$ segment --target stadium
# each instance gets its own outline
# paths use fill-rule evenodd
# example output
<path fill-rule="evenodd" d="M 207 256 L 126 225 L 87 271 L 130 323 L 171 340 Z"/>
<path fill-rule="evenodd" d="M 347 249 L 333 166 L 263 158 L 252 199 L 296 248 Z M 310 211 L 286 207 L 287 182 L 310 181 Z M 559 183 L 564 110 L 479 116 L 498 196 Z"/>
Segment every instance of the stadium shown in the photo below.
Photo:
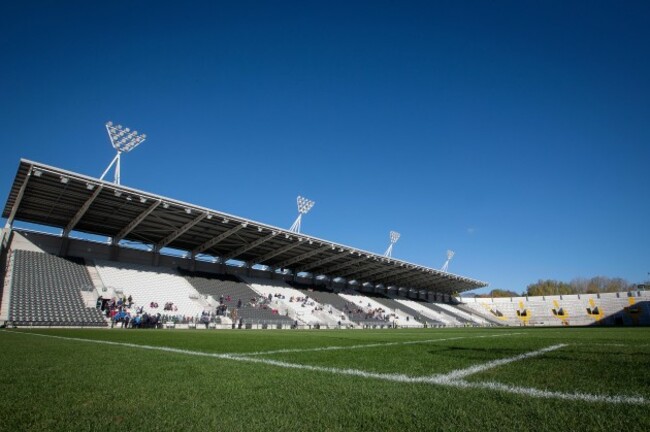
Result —
<path fill-rule="evenodd" d="M 14 430 L 31 423 L 35 428 L 69 429 L 56 422 L 57 407 L 33 393 L 38 379 L 54 379 L 63 395 L 93 401 L 74 423 L 80 428 L 118 427 L 128 421 L 113 412 L 128 411 L 131 417 L 150 415 L 162 429 L 180 428 L 190 430 L 224 424 L 234 430 L 443 429 L 476 430 L 525 428 L 534 419 L 536 431 L 564 428 L 608 429 L 625 423 L 631 431 L 648 427 L 648 367 L 642 367 L 649 349 L 646 328 L 628 328 L 648 325 L 650 313 L 646 291 L 583 295 L 509 298 L 461 298 L 458 293 L 488 285 L 482 281 L 394 259 L 389 251 L 400 236 L 393 232 L 388 252 L 380 255 L 300 233 L 305 199 L 298 197 L 299 219 L 288 230 L 118 184 L 99 179 L 24 159 L 20 163 L 2 216 L 8 220 L 2 234 L 2 350 L 4 371 L 12 371 L 12 401 L 3 403 L 3 424 Z M 114 390 L 107 393 L 90 384 L 98 374 L 118 375 L 129 370 L 129 397 L 139 400 L 132 409 L 113 401 Z M 151 392 L 165 399 L 165 410 L 143 402 Z M 50 228 L 50 232 L 13 227 L 15 220 Z M 20 402 L 34 397 L 40 401 L 38 408 Z M 331 411 L 320 405 L 324 399 L 334 403 Z M 475 415 L 465 411 L 481 400 Z M 200 421 L 186 423 L 188 411 Z M 66 389 L 66 380 L 82 390 Z M 73 406 L 63 416 L 79 411 Z M 42 419 L 27 420 L 38 412 Z"/>
<path fill-rule="evenodd" d="M 650 57 L 650 2 L 386 1 L 116 1 L 108 3 L 63 1 L 3 2 L 0 8 L 0 131 L 0 432 L 29 431 L 445 431 L 555 431 L 650 431 L 650 239 L 648 162 L 650 158 Z"/>

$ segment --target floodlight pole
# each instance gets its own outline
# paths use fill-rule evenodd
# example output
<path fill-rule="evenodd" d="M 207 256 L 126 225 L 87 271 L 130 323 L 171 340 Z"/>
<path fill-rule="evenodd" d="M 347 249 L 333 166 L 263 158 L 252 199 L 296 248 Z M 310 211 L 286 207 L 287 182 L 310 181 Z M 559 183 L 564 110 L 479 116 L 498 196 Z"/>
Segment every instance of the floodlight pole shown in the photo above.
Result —
<path fill-rule="evenodd" d="M 391 257 L 394 244 L 398 241 L 400 237 L 400 233 L 394 231 L 390 231 L 390 244 L 388 248 L 384 254 L 385 257 Z"/>
<path fill-rule="evenodd" d="M 121 124 L 116 126 L 110 121 L 105 124 L 112 146 L 116 149 L 117 153 L 109 165 L 99 179 L 103 180 L 106 175 L 115 164 L 115 172 L 114 183 L 119 185 L 121 180 L 121 154 L 133 150 L 140 144 L 146 140 L 146 134 L 140 134 L 136 131 L 132 131 L 128 128 L 123 128 Z"/>
<path fill-rule="evenodd" d="M 300 231 L 302 214 L 299 214 L 297 218 L 289 229 L 289 231 L 297 233 L 301 232 Z"/>
<path fill-rule="evenodd" d="M 117 163 L 115 171 L 115 178 L 114 183 L 119 184 L 120 184 L 120 166 L 121 152 L 118 151 L 116 155 L 103 173 L 100 178 L 100 180 L 103 180 L 106 175 L 113 166 L 113 165 Z"/>
<path fill-rule="evenodd" d="M 299 214 L 297 218 L 289 229 L 290 232 L 300 233 L 301 226 L 301 222 L 303 214 L 307 214 L 312 207 L 314 206 L 315 202 L 301 196 L 297 196 L 297 205 Z"/>
<path fill-rule="evenodd" d="M 455 253 L 454 251 L 450 250 L 448 250 L 447 253 L 447 259 L 441 269 L 442 272 L 448 272 L 448 267 L 449 263 L 453 257 Z"/>

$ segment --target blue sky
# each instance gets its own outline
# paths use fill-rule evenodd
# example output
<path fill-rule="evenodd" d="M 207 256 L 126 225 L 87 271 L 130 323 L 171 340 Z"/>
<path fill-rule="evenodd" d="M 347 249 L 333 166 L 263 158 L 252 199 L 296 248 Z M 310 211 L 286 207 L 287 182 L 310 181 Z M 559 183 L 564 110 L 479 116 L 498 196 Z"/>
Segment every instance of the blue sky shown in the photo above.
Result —
<path fill-rule="evenodd" d="M 317 202 L 302 224 L 305 233 L 380 253 L 386 249 L 390 229 L 402 233 L 392 255 L 415 263 L 440 268 L 448 248 L 457 252 L 448 269 L 455 273 L 491 282 L 490 287 L 519 291 L 539 279 L 569 279 L 602 275 L 643 282 L 650 271 L 650 55 L 650 2 L 557 1 L 435 2 L 258 2 L 38 1 L 3 3 L 0 9 L 0 202 L 5 202 L 20 156 L 98 177 L 114 156 L 103 125 L 109 119 L 146 133 L 150 139 L 123 159 L 122 184 L 288 228 L 296 217 L 295 196 L 301 193 Z"/>

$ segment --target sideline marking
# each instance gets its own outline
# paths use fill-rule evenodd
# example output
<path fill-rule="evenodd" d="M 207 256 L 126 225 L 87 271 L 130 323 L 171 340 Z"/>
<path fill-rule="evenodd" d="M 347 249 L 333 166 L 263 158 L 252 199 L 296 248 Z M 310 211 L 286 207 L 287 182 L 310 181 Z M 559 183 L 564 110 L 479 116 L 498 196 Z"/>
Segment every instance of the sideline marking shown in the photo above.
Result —
<path fill-rule="evenodd" d="M 599 395 L 577 392 L 573 393 L 557 392 L 532 388 L 511 386 L 494 382 L 468 382 L 456 377 L 464 377 L 505 364 L 537 356 L 567 346 L 566 344 L 555 345 L 509 358 L 497 360 L 444 374 L 440 374 L 429 376 L 415 377 L 402 374 L 390 374 L 371 372 L 355 369 L 345 369 L 299 364 L 282 361 L 231 354 L 210 353 L 165 347 L 99 340 L 20 332 L 0 330 L 5 333 L 36 336 L 73 341 L 142 349 L 205 357 L 275 366 L 284 368 L 353 376 L 403 383 L 418 383 L 431 384 L 457 388 L 486 389 L 527 396 L 540 398 L 616 404 L 627 404 L 642 405 L 649 404 L 649 400 L 641 396 L 605 395 Z"/>

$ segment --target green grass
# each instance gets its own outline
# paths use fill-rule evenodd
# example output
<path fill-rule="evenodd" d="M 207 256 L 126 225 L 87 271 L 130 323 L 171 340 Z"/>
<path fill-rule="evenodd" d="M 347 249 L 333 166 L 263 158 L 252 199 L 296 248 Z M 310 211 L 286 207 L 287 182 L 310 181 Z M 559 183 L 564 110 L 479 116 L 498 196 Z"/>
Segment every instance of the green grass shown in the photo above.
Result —
<path fill-rule="evenodd" d="M 78 341 L 35 336 L 39 334 L 181 349 L 209 353 L 244 353 L 290 349 L 309 349 L 338 346 L 352 349 L 267 354 L 253 357 L 311 366 L 413 376 L 430 376 L 517 355 L 561 343 L 569 345 L 543 355 L 499 366 L 467 377 L 467 382 L 495 382 L 515 386 L 569 393 L 639 396 L 650 400 L 650 328 L 586 328 L 512 329 L 455 329 L 339 331 L 259 331 L 243 330 L 223 331 L 71 330 L 14 330 L 0 331 L 0 431 L 85 430 L 217 430 L 238 431 L 401 430 L 482 431 L 487 430 L 650 431 L 650 404 L 618 404 L 537 398 L 492 390 L 397 382 L 322 371 L 291 369 L 274 365 Z M 391 343 L 420 340 L 424 343 L 353 348 L 358 345 Z"/>

